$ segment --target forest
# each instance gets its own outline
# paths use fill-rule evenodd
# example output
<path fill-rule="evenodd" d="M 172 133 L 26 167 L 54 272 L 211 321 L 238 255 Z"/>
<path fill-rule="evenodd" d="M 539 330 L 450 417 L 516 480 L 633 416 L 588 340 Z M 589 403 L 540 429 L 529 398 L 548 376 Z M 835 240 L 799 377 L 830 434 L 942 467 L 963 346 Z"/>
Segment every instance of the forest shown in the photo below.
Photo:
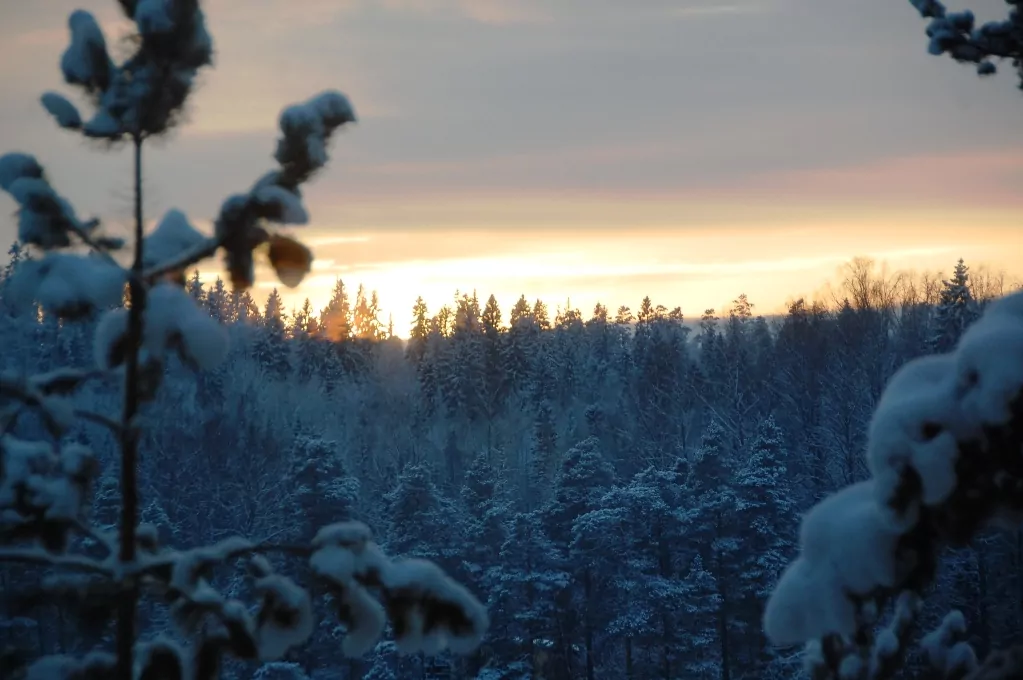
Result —
<path fill-rule="evenodd" d="M 835 490 L 868 476 L 863 456 L 870 418 L 891 375 L 909 359 L 952 347 L 989 301 L 1011 285 L 979 267 L 975 277 L 961 260 L 945 277 L 893 272 L 864 257 L 847 263 L 831 294 L 819 302 L 795 298 L 784 316 L 764 318 L 744 294 L 728 309 L 689 315 L 645 299 L 633 310 L 596 307 L 590 315 L 522 298 L 510 311 L 466 293 L 432 314 L 421 299 L 411 311 L 406 341 L 378 319 L 376 296 L 337 281 L 331 301 L 317 314 L 308 304 L 287 314 L 275 289 L 265 302 L 192 276 L 185 289 L 197 304 L 230 331 L 230 353 L 221 366 L 195 374 L 180 362 L 167 364 L 140 448 L 141 520 L 157 527 L 166 545 L 209 544 L 234 534 L 284 541 L 308 541 L 320 526 L 348 518 L 366 522 L 389 554 L 429 557 L 473 591 L 488 607 L 491 628 L 482 646 L 469 656 L 398 654 L 393 642 L 381 642 L 363 659 L 347 659 L 341 652 L 342 628 L 325 618 L 308 642 L 272 664 L 236 663 L 227 669 L 234 678 L 481 678 L 588 678 L 790 678 L 799 675 L 801 649 L 769 646 L 761 627 L 765 603 L 783 568 L 797 553 L 799 520 L 803 511 Z M 932 628 L 950 608 L 962 610 L 977 656 L 1023 637 L 1023 532 L 992 534 L 947 555 L 921 621 Z M 6 663 L 43 654 L 84 652 L 114 635 L 110 625 L 79 625 L 104 604 L 72 592 L 53 593 L 37 568 L 0 566 L 0 643 Z M 93 362 L 95 319 L 70 323 L 11 301 L 6 289 L 27 256 L 16 245 L 0 282 L 0 337 L 5 371 L 36 373 Z M 116 528 L 119 507 L 116 446 L 103 426 L 83 420 L 65 436 L 105 454 L 90 517 L 99 528 Z M 99 412 L 117 409 L 118 385 L 103 380 L 86 387 L 75 399 Z M 141 636 L 151 636 L 167 626 L 167 607 L 143 600 Z M 20 418 L 14 434 L 40 437 L 39 419 Z M 227 594 L 246 587 L 237 577 L 217 583 Z M 306 567 L 297 560 L 286 568 L 298 576 Z"/>
<path fill-rule="evenodd" d="M 278 290 L 257 301 L 257 273 L 296 288 L 313 269 L 314 254 L 290 228 L 312 222 L 302 192 L 328 165 L 333 134 L 358 120 L 347 96 L 332 88 L 281 109 L 270 167 L 224 199 L 205 234 L 175 207 L 151 226 L 143 154 L 187 118 L 186 102 L 216 53 L 199 0 L 117 0 L 129 33 L 110 44 L 97 14 L 71 11 L 59 72 L 78 100 L 47 90 L 38 101 L 59 127 L 105 151 L 131 150 L 131 239 L 119 225 L 79 215 L 37 157 L 19 149 L 0 155 L 0 188 L 16 202 L 17 238 L 0 278 L 0 677 L 21 680 L 559 680 L 648 679 L 981 680 L 1019 676 L 1023 661 L 1023 294 L 1003 276 L 958 261 L 941 275 L 894 272 L 868 258 L 852 259 L 828 292 L 792 300 L 784 315 L 765 317 L 742 290 L 725 310 L 689 310 L 685 300 L 583 312 L 521 297 L 510 310 L 463 290 L 438 310 L 418 299 L 406 333 L 382 319 L 376 294 L 338 281 L 324 309 L 285 310 Z M 1023 77 L 1023 7 L 1007 0 L 1008 19 L 979 24 L 971 11 L 952 12 L 937 0 L 909 0 L 926 25 L 927 49 L 993 76 L 1004 61 Z M 221 260 L 225 280 L 203 281 L 196 270 L 213 256 Z"/>

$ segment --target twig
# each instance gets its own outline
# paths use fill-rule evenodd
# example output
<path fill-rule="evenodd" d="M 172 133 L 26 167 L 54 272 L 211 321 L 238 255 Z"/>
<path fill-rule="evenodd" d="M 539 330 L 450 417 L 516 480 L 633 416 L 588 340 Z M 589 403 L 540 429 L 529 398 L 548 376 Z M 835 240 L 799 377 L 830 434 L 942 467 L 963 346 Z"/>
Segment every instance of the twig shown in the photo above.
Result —
<path fill-rule="evenodd" d="M 81 419 L 93 422 L 103 426 L 110 430 L 114 435 L 118 437 L 122 436 L 123 430 L 122 424 L 107 416 L 84 409 L 75 409 L 74 414 Z"/>
<path fill-rule="evenodd" d="M 98 543 L 107 549 L 108 554 L 113 554 L 116 549 L 116 543 L 110 538 L 86 523 L 80 520 L 75 520 L 74 525 L 78 532 Z"/>
<path fill-rule="evenodd" d="M 110 254 L 107 250 L 103 248 L 83 229 L 77 225 L 69 224 L 68 229 L 82 240 L 84 244 L 112 264 L 119 268 L 123 268 Z M 94 226 L 99 223 L 97 219 L 90 221 L 90 225 Z"/>
<path fill-rule="evenodd" d="M 54 555 L 35 549 L 0 549 L 0 562 L 12 562 L 34 564 L 55 567 L 63 567 L 77 569 L 91 573 L 100 574 L 112 578 L 114 577 L 113 571 L 109 568 L 98 562 L 89 558 L 72 555 Z"/>
<path fill-rule="evenodd" d="M 142 278 L 146 281 L 151 281 L 164 275 L 185 269 L 198 262 L 214 255 L 224 242 L 220 237 L 212 237 L 193 248 L 184 252 L 172 259 L 154 266 L 142 272 Z"/>

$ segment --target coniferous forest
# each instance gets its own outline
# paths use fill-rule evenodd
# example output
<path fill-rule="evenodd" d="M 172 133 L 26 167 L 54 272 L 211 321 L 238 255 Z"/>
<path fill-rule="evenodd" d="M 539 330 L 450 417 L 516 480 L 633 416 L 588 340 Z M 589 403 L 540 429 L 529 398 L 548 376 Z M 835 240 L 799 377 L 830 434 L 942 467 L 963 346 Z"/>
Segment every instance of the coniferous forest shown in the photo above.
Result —
<path fill-rule="evenodd" d="M 378 295 L 337 281 L 326 307 L 287 310 L 276 288 L 265 301 L 253 297 L 258 263 L 267 262 L 282 285 L 297 286 L 312 269 L 313 252 L 284 228 L 310 223 L 302 189 L 328 165 L 332 134 L 357 120 L 347 96 L 330 89 L 281 110 L 272 166 L 246 190 L 226 196 L 207 236 L 173 208 L 147 231 L 143 151 L 178 125 L 200 72 L 213 64 L 214 45 L 199 0 L 118 0 L 119 10 L 132 27 L 113 58 L 97 16 L 79 9 L 66 18 L 71 42 L 59 60 L 61 74 L 86 108 L 51 90 L 38 100 L 60 127 L 110 150 L 132 149 L 132 239 L 118 237 L 98 218 L 80 218 L 35 156 L 19 150 L 0 155 L 0 188 L 17 203 L 17 241 L 0 276 L 0 676 L 20 680 L 605 680 L 742 680 L 807 677 L 817 680 L 984 680 L 1022 677 L 1023 622 L 1023 295 L 1001 277 L 954 262 L 941 276 L 894 272 L 863 257 L 848 262 L 829 293 L 789 303 L 786 314 L 767 318 L 742 291 L 725 310 L 689 310 L 685 300 L 582 311 L 522 297 L 510 308 L 464 291 L 437 310 L 418 299 L 408 321 L 382 320 Z M 1007 0 L 1008 19 L 983 23 L 936 0 L 909 0 L 927 24 L 928 49 L 992 75 L 1004 61 L 1023 77 L 1023 6 Z M 201 281 L 196 265 L 220 256 L 230 283 Z"/>
<path fill-rule="evenodd" d="M 233 677 L 284 678 L 763 678 L 799 676 L 801 650 L 771 647 L 760 627 L 766 599 L 797 548 L 799 517 L 813 502 L 867 475 L 862 455 L 870 418 L 890 376 L 910 358 L 951 347 L 1004 284 L 995 276 L 972 278 L 961 260 L 945 279 L 889 273 L 865 258 L 850 262 L 828 303 L 796 299 L 783 317 L 763 318 L 744 294 L 730 308 L 691 316 L 644 299 L 635 310 L 598 307 L 589 314 L 520 299 L 511 310 L 467 293 L 437 311 L 417 302 L 404 341 L 378 319 L 376 296 L 338 282 L 326 308 L 285 311 L 276 290 L 263 302 L 193 277 L 185 289 L 200 306 L 230 329 L 230 355 L 219 367 L 195 375 L 181 365 L 168 365 L 140 447 L 141 520 L 157 527 L 165 545 L 209 544 L 236 533 L 260 539 L 307 542 L 321 525 L 348 518 L 366 521 L 389 553 L 433 559 L 486 602 L 492 624 L 484 644 L 469 657 L 402 655 L 387 641 L 361 660 L 341 654 L 342 628 L 324 622 L 307 643 L 273 664 L 231 665 Z M 937 624 L 949 609 L 961 609 L 978 656 L 1023 636 L 1023 532 L 998 533 L 948 555 L 924 614 L 925 625 Z M 22 566 L 3 566 L 0 630 L 6 657 L 83 652 L 113 634 L 109 627 L 80 625 L 101 604 L 65 591 L 57 601 L 39 598 L 46 578 Z M 0 338 L 5 371 L 35 373 L 92 362 L 94 323 L 69 323 L 6 303 L 7 282 L 26 259 L 16 246 L 0 286 Z M 91 517 L 98 528 L 117 526 L 117 459 L 111 455 L 96 488 Z M 103 426 L 85 421 L 66 436 L 102 452 L 116 450 Z M 97 383 L 76 397 L 100 410 L 116 408 L 117 386 Z M 143 602 L 143 636 L 165 626 L 166 611 Z M 17 427 L 28 435 L 42 424 L 23 417 Z"/>

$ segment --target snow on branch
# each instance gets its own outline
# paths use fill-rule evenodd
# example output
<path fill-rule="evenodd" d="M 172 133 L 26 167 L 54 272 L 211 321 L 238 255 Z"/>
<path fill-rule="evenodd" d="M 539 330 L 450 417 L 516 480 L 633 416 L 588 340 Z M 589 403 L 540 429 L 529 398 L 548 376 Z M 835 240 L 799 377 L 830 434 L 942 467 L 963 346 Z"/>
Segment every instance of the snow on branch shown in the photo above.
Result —
<path fill-rule="evenodd" d="M 994 59 L 1010 60 L 1020 76 L 1020 88 L 1023 89 L 1023 9 L 1018 0 L 1005 0 L 1010 9 L 1007 20 L 990 22 L 977 27 L 974 13 L 968 10 L 960 12 L 949 12 L 940 0 L 909 0 L 924 18 L 931 20 L 927 28 L 929 40 L 928 51 L 935 56 L 947 54 L 957 61 L 977 64 L 978 75 L 993 75 L 997 69 Z"/>
<path fill-rule="evenodd" d="M 227 332 L 219 323 L 196 305 L 186 291 L 173 283 L 159 283 L 147 293 L 147 306 L 143 313 L 144 325 L 141 347 L 147 359 L 163 363 L 170 352 L 176 353 L 187 365 L 202 369 L 211 369 L 220 363 L 227 353 Z M 94 355 L 98 366 L 106 371 L 123 365 L 128 347 L 128 311 L 120 307 L 106 313 L 97 328 L 94 338 Z"/>
<path fill-rule="evenodd" d="M 16 152 L 0 155 L 0 188 L 7 192 L 19 205 L 19 239 L 26 244 L 36 245 L 45 249 L 64 247 L 71 245 L 71 234 L 77 235 L 86 242 L 99 224 L 97 220 L 82 221 L 76 215 L 71 205 L 53 189 L 47 180 L 42 167 L 32 155 Z"/>
<path fill-rule="evenodd" d="M 95 457 L 88 448 L 71 443 L 58 449 L 45 442 L 24 440 L 5 433 L 0 440 L 0 534 L 7 536 L 26 535 L 35 537 L 38 546 L 54 553 L 62 552 L 67 543 L 69 533 L 76 528 L 88 506 L 92 486 L 98 467 Z"/>
<path fill-rule="evenodd" d="M 996 525 L 1017 526 L 1023 517 L 1023 461 L 1019 454 L 1023 441 L 1023 291 L 992 302 L 981 319 L 967 330 L 953 353 L 916 359 L 905 366 L 890 380 L 872 419 L 866 453 L 872 478 L 843 489 L 812 508 L 802 520 L 799 557 L 786 569 L 768 602 L 764 618 L 765 632 L 775 644 L 798 644 L 820 639 L 819 648 L 850 651 L 831 655 L 828 666 L 838 678 L 842 659 L 853 653 L 866 659 L 872 637 L 868 631 L 881 607 L 899 595 L 921 595 L 933 581 L 941 548 L 966 545 L 982 529 Z M 964 648 L 955 646 L 955 652 L 934 656 L 935 663 L 952 672 L 971 664 Z M 873 654 L 882 660 L 895 654 L 897 633 L 883 633 Z M 952 616 L 934 641 L 949 641 L 960 620 Z"/>
<path fill-rule="evenodd" d="M 275 158 L 280 166 L 257 181 L 248 192 L 229 197 L 222 205 L 213 238 L 204 237 L 179 210 L 169 210 L 149 236 L 142 236 L 141 160 L 142 140 L 167 129 L 184 103 L 198 69 L 211 63 L 212 44 L 197 0 L 118 0 L 138 30 L 134 53 L 121 65 L 113 64 L 99 23 L 87 11 L 74 11 L 69 20 L 71 43 L 60 61 L 65 81 L 85 91 L 96 110 L 86 121 L 72 102 L 54 91 L 42 95 L 42 104 L 61 126 L 111 141 L 131 138 L 136 154 L 136 260 L 128 271 L 109 254 L 124 243 L 98 233 L 98 220 L 82 221 L 49 183 L 38 160 L 22 152 L 0 156 L 0 186 L 19 203 L 19 239 L 44 251 L 42 257 L 21 262 L 6 284 L 11 297 L 71 320 L 103 311 L 93 337 L 97 371 L 66 368 L 35 377 L 0 375 L 0 560 L 53 568 L 50 591 L 103 600 L 102 616 L 117 617 L 117 656 L 96 653 L 79 660 L 64 656 L 47 656 L 28 667 L 26 678 L 108 677 L 116 666 L 116 676 L 216 678 L 226 653 L 248 660 L 276 660 L 306 641 L 316 627 L 311 594 L 289 577 L 275 571 L 264 555 L 277 551 L 309 560 L 313 575 L 329 592 L 347 636 L 342 648 L 353 657 L 370 651 L 389 623 L 403 652 L 470 652 L 479 646 L 490 622 L 479 600 L 433 563 L 415 559 L 393 560 L 380 550 L 366 526 L 355 522 L 325 526 L 309 545 L 274 546 L 237 538 L 180 552 L 161 545 L 154 527 L 138 524 L 137 444 L 141 405 L 156 396 L 171 354 L 197 369 L 212 369 L 227 353 L 227 332 L 184 291 L 183 269 L 224 248 L 235 287 L 252 286 L 254 249 L 265 245 L 271 264 L 284 284 L 296 286 L 310 269 L 312 253 L 296 240 L 271 230 L 270 225 L 303 225 L 310 220 L 298 189 L 327 163 L 329 139 L 338 128 L 356 119 L 346 97 L 331 90 L 283 111 Z M 86 513 L 100 464 L 90 449 L 61 439 L 79 417 L 106 425 L 121 441 L 121 513 L 116 540 L 89 526 Z M 126 403 L 120 421 L 75 408 L 69 398 L 88 378 L 124 370 Z M 167 639 L 140 643 L 134 621 L 140 590 L 151 590 L 165 599 L 178 630 L 193 643 L 185 650 Z M 214 589 L 213 571 L 246 558 L 255 608 Z M 18 416 L 28 408 L 41 415 L 50 436 L 33 442 L 12 435 Z M 97 559 L 73 550 L 102 547 L 106 556 Z M 82 256 L 62 249 L 85 244 L 92 252 Z M 123 306 L 126 285 L 130 292 L 130 308 Z"/>
<path fill-rule="evenodd" d="M 270 263 L 283 283 L 291 287 L 297 286 L 311 269 L 312 253 L 295 239 L 268 231 L 267 223 L 305 225 L 309 218 L 301 200 L 300 185 L 308 180 L 328 162 L 327 144 L 336 129 L 357 119 L 348 98 L 336 91 L 326 91 L 305 102 L 287 107 L 280 115 L 279 124 L 282 135 L 278 141 L 275 157 L 280 167 L 262 176 L 247 193 L 232 195 L 225 200 L 215 222 L 216 240 L 224 246 L 226 265 L 235 289 L 246 289 L 254 283 L 254 250 L 266 244 Z"/>
<path fill-rule="evenodd" d="M 136 51 L 120 65 L 115 64 L 108 53 L 106 40 L 96 18 L 87 11 L 77 10 L 69 16 L 70 43 L 61 60 L 61 68 L 66 82 L 83 90 L 95 104 L 95 114 L 85 122 L 74 105 L 58 93 L 46 93 L 41 102 L 63 128 L 81 130 L 86 136 L 114 141 L 130 136 L 136 140 L 163 132 L 172 125 L 191 90 L 199 69 L 210 64 L 212 57 L 212 41 L 206 29 L 204 16 L 196 0 L 142 0 L 135 2 L 121 2 L 122 9 L 135 24 L 138 36 Z"/>

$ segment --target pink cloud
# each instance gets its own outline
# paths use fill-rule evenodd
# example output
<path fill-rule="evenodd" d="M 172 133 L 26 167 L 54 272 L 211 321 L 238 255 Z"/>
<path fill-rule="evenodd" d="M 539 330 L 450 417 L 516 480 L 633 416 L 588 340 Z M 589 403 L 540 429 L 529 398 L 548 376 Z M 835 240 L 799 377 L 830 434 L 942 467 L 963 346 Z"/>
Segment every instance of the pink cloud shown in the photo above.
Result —
<path fill-rule="evenodd" d="M 1023 207 L 1023 148 L 999 150 L 986 150 L 881 159 L 853 166 L 766 173 L 741 183 L 733 188 L 744 193 L 797 196 L 810 200 L 861 199 L 880 202 L 889 200 L 940 203 L 954 202 L 958 205 L 983 203 L 1005 207 Z"/>

